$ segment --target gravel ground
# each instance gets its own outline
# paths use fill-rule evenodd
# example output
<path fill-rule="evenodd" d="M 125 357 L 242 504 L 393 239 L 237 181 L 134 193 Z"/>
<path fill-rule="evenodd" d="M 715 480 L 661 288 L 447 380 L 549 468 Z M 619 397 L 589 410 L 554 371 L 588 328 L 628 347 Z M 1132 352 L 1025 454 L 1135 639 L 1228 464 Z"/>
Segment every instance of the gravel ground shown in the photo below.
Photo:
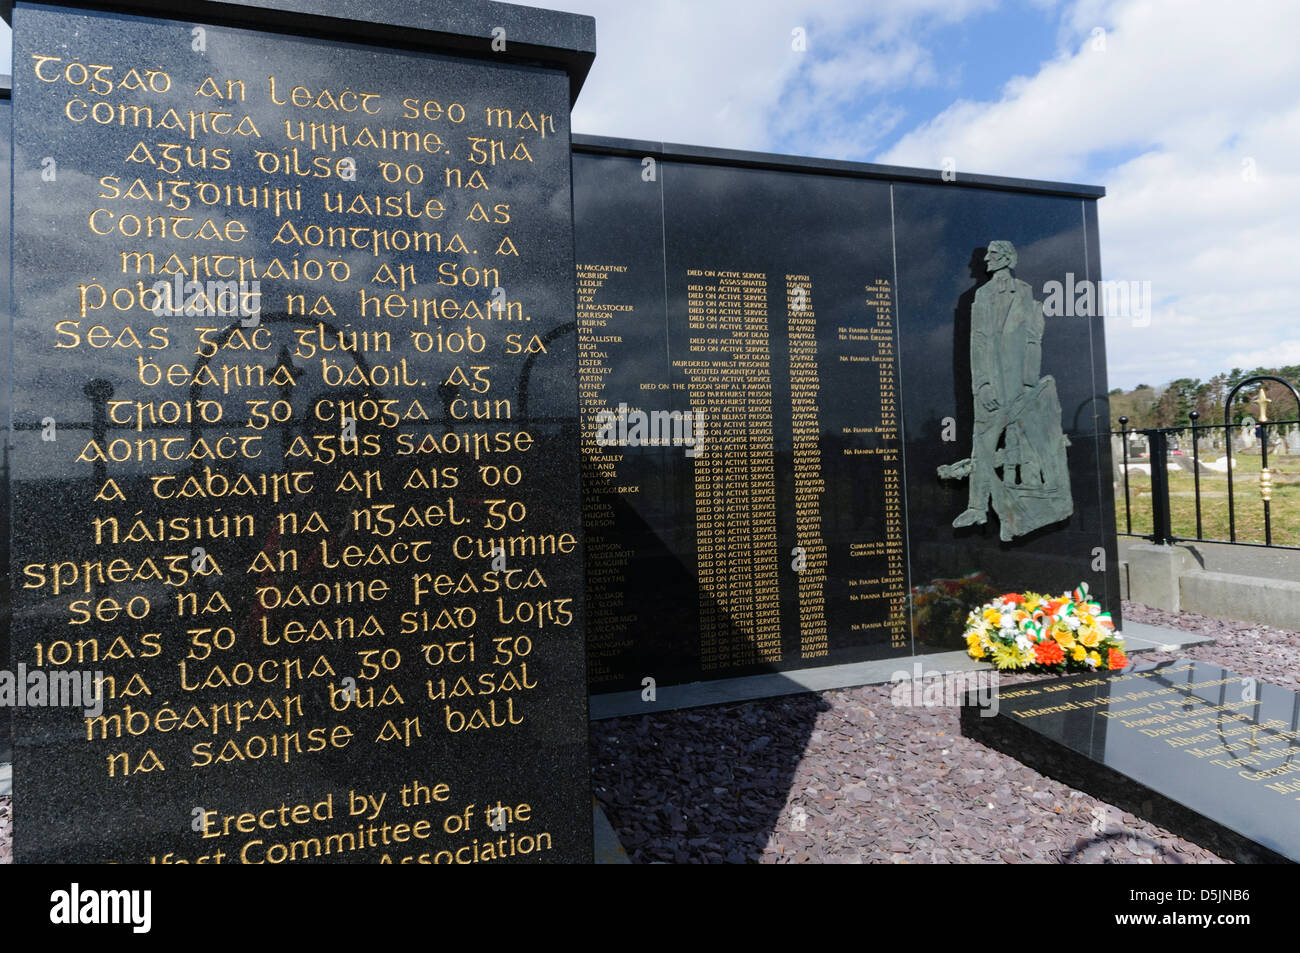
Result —
<path fill-rule="evenodd" d="M 919 863 L 932 862 L 1161 863 L 1222 862 L 1217 856 L 1164 830 L 1026 768 L 1017 761 L 960 736 L 956 709 L 894 707 L 886 684 L 592 723 L 592 767 L 595 792 L 633 862 L 848 862 Z M 1180 652 L 1300 692 L 1300 633 L 1124 603 L 1124 617 L 1217 638 L 1217 644 Z M 12 863 L 11 799 L 0 796 L 0 863 Z M 1142 653 L 1142 661 L 1174 658 L 1162 653 Z"/>
<path fill-rule="evenodd" d="M 1152 824 L 1041 775 L 1012 759 L 961 736 L 956 708 L 895 708 L 887 684 L 593 723 L 591 732 L 593 779 L 597 795 L 633 862 L 888 863 L 967 862 L 1129 863 L 1223 862 L 1217 856 Z M 1300 691 L 1300 634 L 1125 603 L 1125 618 L 1216 637 L 1218 644 L 1179 653 Z M 1143 652 L 1141 661 L 1176 657 Z"/>

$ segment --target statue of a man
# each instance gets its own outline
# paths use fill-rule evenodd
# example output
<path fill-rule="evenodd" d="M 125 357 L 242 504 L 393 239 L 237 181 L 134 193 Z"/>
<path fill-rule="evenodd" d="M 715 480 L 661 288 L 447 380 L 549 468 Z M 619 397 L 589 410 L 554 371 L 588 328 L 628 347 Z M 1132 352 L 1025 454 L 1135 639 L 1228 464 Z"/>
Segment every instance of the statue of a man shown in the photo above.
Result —
<path fill-rule="evenodd" d="M 987 522 L 989 502 L 1000 482 L 994 468 L 1000 464 L 1008 474 L 1013 467 L 1040 468 L 1035 454 L 1026 454 L 1019 423 L 1029 399 L 1039 381 L 1044 323 L 1041 303 L 1035 301 L 1030 285 L 1012 276 L 1018 255 L 1009 241 L 991 241 L 984 260 L 992 278 L 976 291 L 971 313 L 970 353 L 974 414 L 969 500 L 967 508 L 953 522 L 954 528 Z M 996 450 L 1005 432 L 1005 445 L 999 460 Z M 1031 473 L 1020 472 L 1022 482 L 1030 483 Z M 1032 474 L 1041 482 L 1041 474 Z"/>

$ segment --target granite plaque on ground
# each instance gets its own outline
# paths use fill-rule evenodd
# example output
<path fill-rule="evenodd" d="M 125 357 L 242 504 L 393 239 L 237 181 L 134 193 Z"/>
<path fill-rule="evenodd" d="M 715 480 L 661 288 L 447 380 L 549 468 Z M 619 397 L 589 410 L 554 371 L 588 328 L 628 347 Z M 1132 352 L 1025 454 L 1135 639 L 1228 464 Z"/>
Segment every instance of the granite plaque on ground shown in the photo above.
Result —
<path fill-rule="evenodd" d="M 13 662 L 17 670 L 14 832 L 17 860 L 226 863 L 583 861 L 591 857 L 574 340 L 555 331 L 571 323 L 574 291 L 568 110 L 595 43 L 591 19 L 479 2 L 347 10 L 351 25 L 317 3 L 294 36 L 293 2 L 272 11 L 185 4 L 185 21 L 22 4 L 14 8 L 14 235 Z"/>
<path fill-rule="evenodd" d="M 1223 855 L 1240 861 L 1300 861 L 1300 695 L 1200 661 L 1182 660 L 1139 666 L 1121 672 L 1069 677 L 1006 687 L 999 694 L 995 717 L 982 717 L 979 707 L 962 708 L 963 732 L 1046 774 L 1145 818 Z"/>
<path fill-rule="evenodd" d="M 1097 280 L 1096 189 L 934 173 L 580 136 L 574 154 L 580 396 L 583 415 L 583 500 L 588 548 L 589 669 L 593 692 L 639 688 L 646 676 L 667 684 L 960 648 L 966 612 L 994 595 L 1013 590 L 1069 591 L 1083 581 L 1111 613 L 1118 614 L 1101 317 L 1075 308 L 1073 289 Z M 1069 316 L 1047 305 L 1071 288 Z M 986 410 L 995 383 L 1004 409 Z"/>

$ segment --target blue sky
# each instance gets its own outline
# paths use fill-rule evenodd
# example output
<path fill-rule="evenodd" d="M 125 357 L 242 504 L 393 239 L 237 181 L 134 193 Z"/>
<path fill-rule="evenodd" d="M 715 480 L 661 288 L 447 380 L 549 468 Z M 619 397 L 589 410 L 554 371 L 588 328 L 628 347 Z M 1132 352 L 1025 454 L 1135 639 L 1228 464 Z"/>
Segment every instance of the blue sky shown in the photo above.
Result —
<path fill-rule="evenodd" d="M 573 115 L 575 132 L 936 168 L 949 156 L 961 171 L 1106 185 L 1108 193 L 1099 206 L 1103 275 L 1109 280 L 1150 281 L 1154 306 L 1150 321 L 1116 317 L 1107 320 L 1108 363 L 1113 387 L 1207 376 L 1230 367 L 1300 363 L 1300 60 L 1293 48 L 1300 31 L 1300 4 L 1289 0 L 1239 0 L 1228 9 L 1218 0 L 559 0 L 528 4 L 589 14 L 597 18 L 598 58 Z M 793 30 L 804 30 L 806 50 L 792 50 Z M 0 57 L 8 61 L 8 30 L 0 39 Z"/>

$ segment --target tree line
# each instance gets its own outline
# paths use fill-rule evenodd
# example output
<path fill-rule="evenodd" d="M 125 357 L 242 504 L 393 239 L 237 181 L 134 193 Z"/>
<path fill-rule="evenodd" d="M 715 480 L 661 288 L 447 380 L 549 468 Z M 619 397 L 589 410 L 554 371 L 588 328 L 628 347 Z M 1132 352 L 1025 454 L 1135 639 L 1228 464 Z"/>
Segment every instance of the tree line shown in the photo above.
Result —
<path fill-rule="evenodd" d="M 1108 392 L 1112 430 L 1121 430 L 1119 418 L 1126 415 L 1128 429 L 1190 426 L 1192 411 L 1199 413 L 1198 425 L 1222 424 L 1224 417 L 1224 403 L 1232 389 L 1240 382 L 1259 375 L 1277 376 L 1300 386 L 1300 365 L 1289 365 L 1278 368 L 1257 368 L 1249 371 L 1236 368 L 1208 379 L 1180 378 L 1158 387 L 1141 384 L 1131 390 L 1116 388 Z M 1287 387 L 1269 380 L 1263 384 L 1268 401 L 1267 414 L 1269 420 L 1296 420 L 1300 413 Z M 1260 414 L 1258 401 L 1259 385 L 1251 384 L 1237 393 L 1229 418 L 1235 425 L 1248 416 L 1257 420 Z"/>

